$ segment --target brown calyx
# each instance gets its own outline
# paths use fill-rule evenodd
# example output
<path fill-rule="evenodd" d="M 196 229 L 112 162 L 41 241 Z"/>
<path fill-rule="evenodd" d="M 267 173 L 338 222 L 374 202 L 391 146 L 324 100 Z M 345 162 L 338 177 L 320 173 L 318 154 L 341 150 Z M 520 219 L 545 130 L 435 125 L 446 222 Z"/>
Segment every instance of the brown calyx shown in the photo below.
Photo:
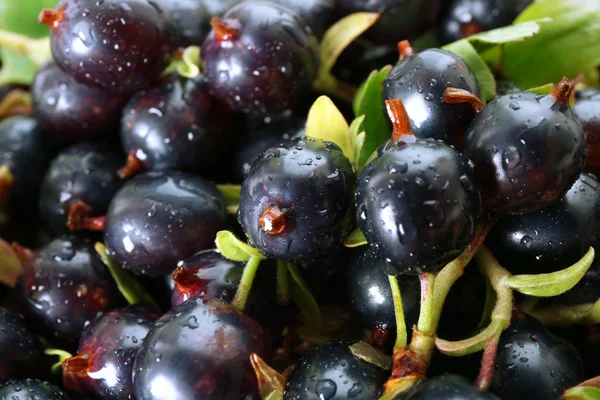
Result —
<path fill-rule="evenodd" d="M 241 23 L 237 20 L 229 19 L 225 19 L 225 20 L 215 16 L 211 18 L 210 24 L 212 28 L 215 32 L 215 39 L 219 41 L 230 41 L 236 39 L 239 35 L 241 31 Z"/>
<path fill-rule="evenodd" d="M 82 230 L 97 231 L 101 231 L 104 229 L 105 217 L 91 217 L 91 207 L 84 202 L 78 200 L 70 203 L 67 221 L 67 226 L 71 232 L 74 232 Z"/>
<path fill-rule="evenodd" d="M 460 29 L 461 37 L 464 38 L 477 34 L 481 32 L 481 28 L 477 23 L 471 22 L 467 22 L 469 23 L 465 23 L 461 24 Z"/>
<path fill-rule="evenodd" d="M 18 257 L 22 264 L 23 264 L 27 263 L 30 259 L 34 257 L 35 253 L 35 251 L 18 243 L 19 242 L 12 242 L 11 247 L 16 256 Z"/>
<path fill-rule="evenodd" d="M 399 41 L 397 45 L 399 54 L 399 59 L 402 60 L 408 57 L 409 57 L 415 53 L 415 51 L 408 40 Z"/>
<path fill-rule="evenodd" d="M 63 18 L 64 11 L 62 7 L 58 9 L 42 9 L 38 17 L 39 22 L 48 26 L 52 29 L 54 29 L 58 27 Z"/>
<path fill-rule="evenodd" d="M 89 367 L 90 363 L 91 354 L 84 351 L 75 356 L 69 358 L 63 361 L 62 365 L 63 377 L 63 383 L 66 388 L 70 390 L 79 392 L 84 390 L 84 383 L 81 381 L 88 378 Z"/>
<path fill-rule="evenodd" d="M 189 271 L 183 267 L 177 267 L 171 274 L 171 278 L 175 283 L 180 292 L 188 292 L 197 288 L 200 283 L 200 279 L 193 273 Z"/>
<path fill-rule="evenodd" d="M 478 113 L 484 108 L 484 104 L 480 98 L 470 92 L 463 89 L 453 88 L 447 88 L 444 93 L 442 98 L 442 102 L 449 104 L 460 104 L 467 103 L 472 106 L 476 113 Z"/>
<path fill-rule="evenodd" d="M 555 105 L 559 105 L 564 107 L 568 107 L 571 96 L 575 86 L 576 85 L 567 78 L 565 76 L 555 87 L 549 96 L 555 100 Z"/>
<path fill-rule="evenodd" d="M 413 134 L 409 116 L 408 115 L 401 99 L 385 100 L 387 113 L 392 123 L 393 128 L 392 139 L 395 141 L 399 140 L 405 137 L 410 137 L 414 138 L 414 134 Z"/>
<path fill-rule="evenodd" d="M 140 172 L 144 170 L 145 166 L 141 160 L 135 155 L 135 152 L 130 152 L 127 157 L 126 164 L 121 168 L 117 171 L 117 175 L 122 179 L 128 179 L 134 176 Z"/>
<path fill-rule="evenodd" d="M 393 365 L 392 374 L 384 386 L 384 393 L 381 399 L 393 399 L 400 394 L 405 393 L 418 382 L 426 377 L 427 363 L 413 351 L 409 349 L 401 348 L 403 349 L 395 349 L 392 357 L 393 361 Z"/>
<path fill-rule="evenodd" d="M 284 212 L 280 209 L 278 205 L 272 205 L 267 208 L 259 218 L 259 223 L 261 227 L 267 234 L 272 235 L 276 235 L 282 233 L 286 229 L 287 225 L 287 220 Z"/>
<path fill-rule="evenodd" d="M 5 164 L 0 167 L 0 203 L 4 202 L 8 199 L 10 190 L 14 183 L 14 178 L 9 169 Z"/>
<path fill-rule="evenodd" d="M 369 344 L 373 346 L 382 347 L 384 347 L 386 343 L 388 340 L 390 332 L 386 329 L 379 327 L 377 327 L 372 329 L 371 336 L 369 340 Z"/>

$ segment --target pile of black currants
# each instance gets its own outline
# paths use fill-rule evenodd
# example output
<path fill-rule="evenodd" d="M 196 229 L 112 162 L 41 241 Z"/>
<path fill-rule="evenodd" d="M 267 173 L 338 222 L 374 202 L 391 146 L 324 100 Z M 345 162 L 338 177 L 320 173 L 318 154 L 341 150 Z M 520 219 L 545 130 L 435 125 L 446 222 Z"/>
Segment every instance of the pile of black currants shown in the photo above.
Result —
<path fill-rule="evenodd" d="M 581 70 L 579 76 L 559 70 L 555 83 L 528 89 L 502 69 L 509 45 L 544 35 L 549 19 L 517 23 L 552 0 L 372 0 L 58 0 L 55 7 L 40 10 L 38 22 L 48 26 L 49 38 L 36 40 L 0 29 L 0 45 L 37 61 L 30 80 L 13 81 L 0 76 L 0 168 L 0 399 L 189 400 L 193 399 L 340 400 L 465 400 L 600 399 L 600 265 L 594 259 L 600 238 L 600 73 Z"/>

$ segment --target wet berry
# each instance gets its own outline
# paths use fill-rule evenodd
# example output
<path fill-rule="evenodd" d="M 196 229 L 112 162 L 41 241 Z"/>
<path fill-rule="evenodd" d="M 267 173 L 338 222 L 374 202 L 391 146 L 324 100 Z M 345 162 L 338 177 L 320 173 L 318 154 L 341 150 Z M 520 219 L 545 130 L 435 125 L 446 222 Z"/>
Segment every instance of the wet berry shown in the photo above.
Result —
<path fill-rule="evenodd" d="M 42 348 L 41 343 L 38 338 L 26 325 L 25 321 L 21 316 L 17 315 L 6 309 L 0 307 L 0 384 L 11 378 L 18 378 L 36 376 L 42 371 L 36 371 L 42 356 Z"/>
<path fill-rule="evenodd" d="M 388 372 L 355 356 L 350 349 L 351 342 L 331 342 L 322 345 L 304 355 L 298 362 L 289 376 L 284 396 L 284 400 L 309 400 L 318 399 L 341 400 L 345 399 L 368 400 L 378 398 L 382 387 L 388 377 Z"/>
<path fill-rule="evenodd" d="M 104 237 L 108 247 L 124 267 L 137 273 L 155 277 L 168 274 L 174 269 L 179 261 L 192 255 L 199 250 L 212 247 L 216 233 L 225 228 L 227 221 L 227 212 L 224 198 L 215 186 L 197 177 L 179 172 L 155 172 L 137 176 L 125 184 L 112 200 L 105 220 Z"/>
<path fill-rule="evenodd" d="M 38 71 L 31 89 L 36 119 L 40 121 L 41 126 L 59 142 L 75 143 L 87 140 L 112 140 L 117 137 L 122 109 L 128 100 L 128 96 L 115 94 L 79 83 L 60 69 L 54 62 L 49 62 Z"/>
<path fill-rule="evenodd" d="M 313 32 L 318 38 L 322 38 L 326 31 L 334 22 L 334 0 L 280 0 L 278 3 L 298 13 L 308 24 Z"/>
<path fill-rule="evenodd" d="M 406 400 L 499 400 L 499 398 L 488 392 L 477 389 L 473 384 L 463 377 L 456 375 L 443 375 L 428 379 L 418 384 L 406 395 L 402 398 Z"/>
<path fill-rule="evenodd" d="M 0 398 L 4 399 L 17 400 L 41 399 L 48 400 L 68 400 L 71 398 L 58 387 L 46 382 L 35 379 L 24 379 L 22 380 L 13 380 L 0 385 Z"/>
<path fill-rule="evenodd" d="M 228 304 L 220 300 L 210 298 L 194 297 L 181 304 L 166 314 L 156 322 L 146 337 L 136 357 L 133 376 L 136 400 L 162 399 L 181 400 L 200 398 L 208 400 L 227 399 L 246 399 L 258 397 L 257 381 L 249 359 L 251 353 L 256 353 L 267 361 L 270 353 L 269 341 L 260 325 Z"/>
<path fill-rule="evenodd" d="M 511 325 L 501 336 L 495 361 L 495 371 L 491 384 L 490 391 L 503 399 L 520 400 L 535 399 L 559 399 L 565 390 L 582 382 L 585 378 L 581 357 L 570 343 L 556 336 L 549 331 L 537 320 L 527 315 L 523 315 L 514 319 Z"/>
<path fill-rule="evenodd" d="M 419 138 L 429 138 L 442 140 L 449 144 L 457 145 L 461 142 L 465 132 L 475 116 L 475 111 L 470 104 L 449 104 L 443 101 L 444 92 L 448 88 L 456 88 L 465 90 L 479 97 L 481 93 L 479 85 L 475 77 L 467 65 L 460 57 L 441 49 L 429 49 L 418 52 L 414 51 L 407 42 L 403 42 L 401 47 L 402 57 L 388 75 L 384 82 L 384 100 L 401 99 L 409 115 L 413 134 Z"/>
<path fill-rule="evenodd" d="M 576 93 L 576 100 L 573 109 L 574 114 L 582 125 L 587 136 L 588 156 L 585 170 L 598 175 L 600 172 L 600 90 L 588 89 Z"/>
<path fill-rule="evenodd" d="M 465 157 L 474 163 L 474 176 L 475 182 L 481 193 L 483 203 L 486 208 L 502 214 L 516 214 L 534 211 L 546 206 L 563 196 L 573 184 L 583 169 L 587 152 L 585 133 L 570 108 L 568 102 L 572 88 L 571 84 L 565 79 L 555 89 L 552 94 L 545 96 L 524 92 L 500 97 L 490 103 L 478 114 L 468 131 L 463 144 Z"/>
<path fill-rule="evenodd" d="M 64 236 L 53 241 L 41 249 L 25 264 L 17 287 L 23 297 L 24 309 L 28 318 L 40 325 L 46 335 L 60 343 L 69 345 L 76 344 L 84 327 L 100 312 L 111 310 L 120 302 L 120 295 L 108 270 L 95 251 L 93 245 L 90 241 L 73 236 Z"/>
<path fill-rule="evenodd" d="M 40 15 L 40 21 L 50 26 L 52 54 L 57 64 L 68 74 L 81 83 L 111 91 L 132 93 L 156 80 L 168 64 L 171 54 L 178 46 L 177 30 L 171 16 L 153 1 L 147 0 L 127 0 L 123 1 L 111 0 L 61 0 L 54 10 L 44 9 Z"/>
<path fill-rule="evenodd" d="M 306 21 L 293 11 L 277 4 L 265 1 L 247 1 L 229 10 L 222 19 L 214 18 L 211 23 L 213 29 L 202 46 L 202 56 L 204 63 L 204 72 L 212 94 L 228 104 L 233 109 L 249 113 L 264 115 L 277 115 L 301 101 L 310 91 L 317 71 L 318 63 L 317 42 Z"/>
<path fill-rule="evenodd" d="M 47 172 L 42 185 L 39 203 L 41 218 L 44 224 L 54 232 L 59 233 L 68 231 L 67 222 L 71 206 L 79 201 L 88 207 L 87 215 L 92 216 L 104 215 L 112 198 L 123 182 L 116 174 L 123 158 L 122 150 L 103 144 L 81 143 L 64 150 L 53 160 Z"/>
<path fill-rule="evenodd" d="M 125 400 L 133 398 L 133 390 L 132 375 L 134 362 L 137 352 L 153 323 L 159 317 L 139 306 L 130 306 L 125 308 L 112 311 L 103 315 L 91 323 L 81 337 L 77 355 L 64 361 L 62 365 L 64 386 L 70 390 L 92 394 L 102 399 L 111 400 Z"/>
<path fill-rule="evenodd" d="M 323 255 L 340 247 L 345 226 L 345 218 L 350 207 L 355 175 L 352 166 L 337 145 L 317 139 L 302 137 L 285 142 L 266 151 L 255 161 L 247 174 L 242 187 L 238 217 L 244 231 L 250 243 L 266 255 L 273 258 L 290 261 L 309 260 Z"/>
<path fill-rule="evenodd" d="M 515 274 L 531 274 L 546 273 L 561 270 L 577 262 L 588 250 L 590 246 L 598 247 L 596 243 L 600 235 L 600 183 L 592 175 L 583 173 L 567 193 L 560 199 L 540 210 L 522 215 L 508 216 L 498 221 L 490 231 L 487 240 L 488 245 L 503 267 Z"/>

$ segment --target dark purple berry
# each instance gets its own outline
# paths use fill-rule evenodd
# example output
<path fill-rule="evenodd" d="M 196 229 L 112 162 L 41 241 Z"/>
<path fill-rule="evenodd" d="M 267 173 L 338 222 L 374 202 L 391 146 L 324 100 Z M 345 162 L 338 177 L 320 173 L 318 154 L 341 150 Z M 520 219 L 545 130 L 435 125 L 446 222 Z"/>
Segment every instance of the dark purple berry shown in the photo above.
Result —
<path fill-rule="evenodd" d="M 405 400 L 500 400 L 498 397 L 488 392 L 478 389 L 470 382 L 461 376 L 455 375 L 442 375 L 436 377 L 430 378 L 418 384 L 408 393 L 401 398 Z"/>
<path fill-rule="evenodd" d="M 14 400 L 36 399 L 51 400 L 68 400 L 71 398 L 59 388 L 49 383 L 35 379 L 25 379 L 21 380 L 13 380 L 0 385 L 0 398 Z"/>
<path fill-rule="evenodd" d="M 278 3 L 298 13 L 308 24 L 313 32 L 318 38 L 322 38 L 326 31 L 333 23 L 335 18 L 334 13 L 334 0 L 280 0 Z"/>
<path fill-rule="evenodd" d="M 573 109 L 574 114 L 582 125 L 587 137 L 588 152 L 588 156 L 585 170 L 598 175 L 600 172 L 600 90 L 594 89 L 588 89 L 576 93 L 576 100 Z"/>
<path fill-rule="evenodd" d="M 0 384 L 11 378 L 19 378 L 35 376 L 41 371 L 36 371 L 42 358 L 42 348 L 41 343 L 36 335 L 27 327 L 24 319 L 20 316 L 0 307 Z"/>

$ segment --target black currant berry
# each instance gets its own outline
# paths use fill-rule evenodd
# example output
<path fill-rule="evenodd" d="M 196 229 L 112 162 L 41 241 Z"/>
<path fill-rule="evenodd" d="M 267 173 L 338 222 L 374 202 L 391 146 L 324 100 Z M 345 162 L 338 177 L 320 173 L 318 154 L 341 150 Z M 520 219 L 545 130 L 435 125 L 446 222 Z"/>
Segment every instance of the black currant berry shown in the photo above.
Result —
<path fill-rule="evenodd" d="M 305 262 L 299 263 L 298 266 L 307 285 L 314 297 L 320 305 L 335 304 L 340 304 L 342 300 L 347 299 L 345 280 L 346 271 L 350 257 L 351 250 L 341 246 L 340 248 L 321 257 Z"/>
<path fill-rule="evenodd" d="M 308 24 L 313 32 L 318 38 L 322 38 L 326 31 L 334 22 L 334 6 L 335 0 L 279 0 L 278 3 L 298 13 Z"/>
<path fill-rule="evenodd" d="M 488 392 L 477 389 L 471 382 L 461 376 L 455 375 L 442 375 L 425 380 L 418 384 L 406 395 L 401 399 L 408 400 L 500 400 L 498 397 Z"/>
<path fill-rule="evenodd" d="M 213 29 L 202 46 L 202 54 L 205 75 L 212 94 L 228 104 L 232 109 L 260 115 L 276 115 L 298 103 L 310 92 L 317 71 L 318 63 L 317 41 L 306 21 L 293 11 L 277 4 L 265 1 L 246 1 L 228 11 L 222 19 L 214 18 L 211 23 Z"/>
<path fill-rule="evenodd" d="M 351 351 L 349 342 L 330 342 L 320 346 L 304 355 L 295 366 L 289 377 L 284 396 L 284 400 L 310 400 L 317 399 L 340 400 L 352 399 L 359 400 L 370 400 L 378 398 L 382 387 L 388 377 L 388 372 L 355 356 Z"/>
<path fill-rule="evenodd" d="M 342 242 L 346 219 L 350 206 L 355 177 L 353 167 L 337 145 L 317 139 L 303 137 L 287 141 L 264 152 L 253 164 L 247 174 L 242 186 L 240 198 L 239 221 L 250 243 L 267 256 L 275 259 L 299 262 L 314 259 L 340 247 Z"/>
<path fill-rule="evenodd" d="M 68 74 L 81 83 L 101 88 L 113 92 L 132 93 L 148 85 L 157 79 L 169 63 L 171 53 L 175 51 L 178 45 L 177 29 L 169 13 L 164 12 L 154 1 L 144 0 L 61 0 L 54 10 L 46 9 L 40 13 L 40 21 L 50 26 L 52 54 L 57 64 Z"/>
<path fill-rule="evenodd" d="M 87 215 L 99 216 L 105 214 L 112 198 L 123 182 L 117 175 L 117 171 L 123 159 L 123 154 L 121 150 L 99 143 L 81 143 L 64 150 L 53 160 L 47 172 L 43 182 L 39 201 L 40 215 L 42 222 L 55 233 L 68 232 L 67 225 L 70 209 L 77 203 L 84 208 Z"/>
<path fill-rule="evenodd" d="M 41 371 L 36 371 L 42 358 L 42 348 L 41 343 L 38 338 L 26 325 L 25 321 L 21 316 L 17 315 L 6 309 L 0 307 L 0 383 L 4 383 L 8 378 L 19 378 L 35 376 Z"/>
<path fill-rule="evenodd" d="M 566 194 L 560 199 L 540 210 L 522 215 L 508 216 L 498 221 L 490 231 L 486 242 L 503 267 L 507 268 L 512 274 L 535 274 L 552 272 L 563 269 L 577 262 L 588 250 L 591 245 L 595 247 L 600 236 L 600 183 L 591 174 L 583 173 Z"/>
<path fill-rule="evenodd" d="M 472 105 L 466 104 L 449 104 L 443 101 L 444 95 L 447 88 L 455 88 L 462 89 L 478 97 L 481 95 L 480 87 L 475 77 L 467 65 L 460 57 L 441 49 L 428 49 L 415 53 L 408 42 L 403 42 L 399 45 L 401 52 L 401 59 L 391 71 L 384 82 L 384 100 L 401 99 L 409 116 L 414 135 L 419 138 L 429 138 L 442 140 L 448 144 L 459 145 L 476 113 Z"/>
<path fill-rule="evenodd" d="M 204 297 L 194 297 L 181 304 L 166 314 L 156 322 L 146 337 L 135 359 L 133 380 L 136 400 L 178 400 L 201 399 L 210 400 L 233 399 L 259 399 L 256 378 L 250 362 L 250 354 L 257 353 L 261 358 L 268 359 L 271 344 L 261 326 L 249 317 L 239 312 L 232 306 L 220 300 Z"/>
<path fill-rule="evenodd" d="M 13 380 L 0 385 L 0 398 L 4 399 L 17 400 L 41 399 L 46 400 L 68 400 L 71 398 L 59 388 L 49 383 L 34 379 L 24 379 L 22 380 Z"/>
<path fill-rule="evenodd" d="M 438 34 L 441 44 L 447 44 L 478 33 L 510 25 L 515 19 L 533 0 L 452 0 L 446 5 L 441 19 L 438 23 Z"/>
<path fill-rule="evenodd" d="M 356 210 L 358 223 L 376 257 L 386 261 L 382 266 L 385 273 L 395 275 L 406 273 L 437 272 L 446 264 L 461 254 L 473 239 L 480 215 L 479 195 L 473 184 L 471 167 L 454 148 L 438 140 L 417 138 L 410 133 L 410 124 L 401 100 L 390 100 L 386 102 L 394 127 L 393 139 L 380 148 L 378 157 L 366 166 L 359 176 L 356 193 Z"/>
<path fill-rule="evenodd" d="M 527 315 L 522 315 L 513 319 L 511 326 L 502 334 L 498 346 L 498 352 L 495 359 L 495 371 L 491 384 L 490 391 L 503 399 L 519 400 L 542 399 L 560 399 L 565 390 L 576 385 L 585 379 L 584 367 L 581 357 L 570 343 L 556 336 L 549 331 L 537 320 Z"/>
<path fill-rule="evenodd" d="M 463 145 L 465 157 L 474 163 L 474 180 L 481 193 L 484 207 L 502 214 L 516 214 L 530 212 L 544 207 L 563 196 L 573 184 L 583 169 L 586 160 L 587 150 L 585 133 L 570 108 L 568 102 L 573 87 L 565 78 L 551 94 L 546 96 L 525 92 L 500 97 L 491 102 L 477 115 L 467 133 Z"/>
<path fill-rule="evenodd" d="M 35 114 L 42 127 L 50 133 L 58 142 L 75 143 L 87 140 L 112 140 L 117 137 L 118 130 L 122 109 L 128 100 L 128 96 L 113 93 L 79 83 L 60 69 L 54 62 L 49 62 L 38 71 L 31 89 Z"/>
<path fill-rule="evenodd" d="M 155 172 L 137 176 L 125 184 L 112 200 L 105 219 L 104 238 L 110 250 L 124 267 L 136 273 L 155 277 L 168 274 L 176 267 L 178 262 L 200 250 L 212 247 L 216 233 L 226 227 L 227 215 L 225 201 L 220 191 L 212 184 L 194 176 L 179 172 Z"/>
<path fill-rule="evenodd" d="M 585 170 L 591 172 L 597 175 L 600 173 L 600 90 L 594 89 L 588 89 L 576 93 L 576 100 L 573 109 L 574 114 L 582 125 L 586 134 L 588 149 L 588 156 Z"/>

